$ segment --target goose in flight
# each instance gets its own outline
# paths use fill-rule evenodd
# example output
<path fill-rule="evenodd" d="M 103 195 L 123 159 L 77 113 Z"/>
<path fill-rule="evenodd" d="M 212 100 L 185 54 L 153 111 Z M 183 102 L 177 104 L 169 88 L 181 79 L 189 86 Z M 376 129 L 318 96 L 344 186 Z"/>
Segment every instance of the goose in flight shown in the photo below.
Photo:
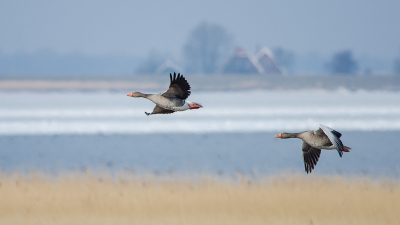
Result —
<path fill-rule="evenodd" d="M 138 97 L 146 98 L 156 104 L 155 108 L 154 108 L 152 113 L 144 112 L 147 116 L 155 114 L 170 114 L 176 111 L 183 111 L 191 109 L 198 109 L 202 107 L 202 105 L 198 103 L 192 102 L 186 100 L 191 93 L 190 88 L 191 88 L 189 84 L 186 80 L 179 72 L 177 76 L 175 72 L 173 76 L 170 72 L 170 84 L 169 88 L 166 92 L 162 93 L 154 94 L 144 94 L 140 92 L 134 92 L 126 95 L 128 96 L 137 98 Z"/>
<path fill-rule="evenodd" d="M 292 138 L 298 138 L 303 140 L 302 145 L 303 159 L 305 167 L 305 171 L 310 174 L 316 165 L 321 153 L 321 149 L 332 150 L 337 150 L 341 158 L 344 151 L 348 153 L 351 148 L 343 145 L 340 139 L 341 133 L 321 124 L 318 124 L 319 128 L 313 131 L 306 131 L 299 133 L 280 133 L 274 137 L 283 139 Z"/>

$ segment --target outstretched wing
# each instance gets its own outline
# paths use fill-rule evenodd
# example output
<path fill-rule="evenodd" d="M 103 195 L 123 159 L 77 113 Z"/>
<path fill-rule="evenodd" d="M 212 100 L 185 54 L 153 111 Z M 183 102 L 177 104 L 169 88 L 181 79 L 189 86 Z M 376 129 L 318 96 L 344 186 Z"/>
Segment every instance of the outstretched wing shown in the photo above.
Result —
<path fill-rule="evenodd" d="M 163 108 L 157 105 L 156 105 L 151 114 L 146 113 L 146 115 L 157 114 L 170 114 L 175 112 L 175 111 Z"/>
<path fill-rule="evenodd" d="M 320 124 L 317 126 L 321 126 L 320 125 L 325 127 L 336 136 L 339 138 L 343 135 L 341 133 L 326 126 Z M 321 127 L 319 128 L 318 129 L 314 131 L 314 134 L 322 136 L 326 136 L 325 132 L 321 129 Z"/>
<path fill-rule="evenodd" d="M 305 170 L 307 173 L 307 174 L 312 172 L 317 163 L 321 153 L 321 149 L 319 149 L 312 147 L 305 142 L 303 140 L 302 146 L 303 156 L 303 160 L 305 168 Z"/>
<path fill-rule="evenodd" d="M 341 133 L 338 132 L 324 125 L 320 124 L 318 124 L 318 125 L 329 139 L 330 140 L 337 150 L 340 156 L 341 157 L 342 157 L 344 148 L 343 144 L 339 138 L 341 137 Z M 319 129 L 315 131 L 314 130 L 315 134 Z"/>
<path fill-rule="evenodd" d="M 168 90 L 162 94 L 162 96 L 167 97 L 174 98 L 187 99 L 188 97 L 191 93 L 190 88 L 191 88 L 189 84 L 183 76 L 182 76 L 179 72 L 177 77 L 175 72 L 173 78 L 171 72 L 170 75 L 170 85 Z"/>

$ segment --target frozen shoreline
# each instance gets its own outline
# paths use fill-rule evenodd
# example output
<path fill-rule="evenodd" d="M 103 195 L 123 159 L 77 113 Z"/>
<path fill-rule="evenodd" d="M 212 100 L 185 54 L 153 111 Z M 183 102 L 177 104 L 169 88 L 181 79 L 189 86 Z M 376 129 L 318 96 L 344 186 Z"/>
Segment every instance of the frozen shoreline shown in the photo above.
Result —
<path fill-rule="evenodd" d="M 86 92 L 67 91 L 63 92 L 37 92 L 33 91 L 15 92 L 0 92 L 0 135 L 47 135 L 56 134 L 60 135 L 77 134 L 100 134 L 111 135 L 115 134 L 190 133 L 196 134 L 211 133 L 225 133 L 294 131 L 314 129 L 321 123 L 341 131 L 381 131 L 400 130 L 400 106 L 393 103 L 400 102 L 400 95 L 396 92 L 379 91 L 369 92 L 359 91 L 355 92 L 343 91 L 321 91 L 309 90 L 305 91 L 259 90 L 257 91 L 230 91 L 226 92 L 202 91 L 193 92 L 189 99 L 201 103 L 204 107 L 200 109 L 166 115 L 145 116 L 144 111 L 150 111 L 154 108 L 154 104 L 148 100 L 131 98 L 127 97 L 125 92 L 110 92 L 106 91 Z"/>
<path fill-rule="evenodd" d="M 210 91 L 227 90 L 252 90 L 256 89 L 269 90 L 307 90 L 311 89 L 322 90 L 336 90 L 340 89 L 351 90 L 377 90 L 400 91 L 400 76 L 330 76 L 326 75 L 314 76 L 272 76 L 250 75 L 184 75 L 191 85 L 193 90 L 206 90 Z M 86 90 L 133 90 L 137 89 L 142 90 L 165 90 L 169 83 L 169 75 L 137 75 L 135 76 L 119 76 L 69 77 L 46 77 L 34 76 L 30 78 L 24 77 L 4 77 L 0 78 L 0 91 L 5 91 L 12 90 L 16 91 L 23 90 Z"/>

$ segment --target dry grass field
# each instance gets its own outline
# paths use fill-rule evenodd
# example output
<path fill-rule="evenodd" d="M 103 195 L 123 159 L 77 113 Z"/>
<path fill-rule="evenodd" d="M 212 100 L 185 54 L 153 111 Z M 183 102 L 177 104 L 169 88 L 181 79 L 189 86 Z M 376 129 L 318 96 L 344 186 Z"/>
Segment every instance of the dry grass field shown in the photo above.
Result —
<path fill-rule="evenodd" d="M 400 224 L 400 186 L 398 182 L 386 180 L 370 180 L 366 178 L 348 179 L 337 177 L 329 177 L 285 175 L 253 181 L 242 178 L 238 181 L 229 181 L 206 177 L 192 178 L 171 178 L 150 176 L 140 177 L 133 176 L 100 177 L 91 174 L 79 175 L 67 175 L 50 178 L 33 174 L 26 176 L 18 174 L 1 174 L 0 179 L 0 224 L 69 224 L 114 224 L 183 224 L 187 225 L 196 224 L 280 224 L 308 224 L 364 224 Z"/>

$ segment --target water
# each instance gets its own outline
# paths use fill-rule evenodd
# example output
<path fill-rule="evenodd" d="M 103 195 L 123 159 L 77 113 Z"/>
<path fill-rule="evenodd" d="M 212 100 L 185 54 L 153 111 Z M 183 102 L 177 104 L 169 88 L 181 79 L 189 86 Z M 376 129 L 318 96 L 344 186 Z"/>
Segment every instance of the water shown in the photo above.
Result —
<path fill-rule="evenodd" d="M 304 172 L 301 149 L 301 141 L 296 139 L 285 140 L 275 139 L 273 135 L 285 131 L 299 131 L 316 129 L 318 123 L 327 125 L 341 132 L 343 143 L 354 149 L 340 158 L 336 151 L 323 151 L 318 164 L 312 174 L 331 174 L 360 175 L 400 177 L 399 163 L 400 159 L 398 137 L 400 133 L 400 95 L 396 92 L 350 92 L 342 90 L 333 92 L 317 91 L 252 91 L 230 92 L 194 92 L 189 99 L 202 104 L 205 108 L 166 115 L 145 116 L 144 111 L 151 112 L 154 106 L 149 100 L 129 98 L 125 93 L 111 92 L 0 92 L 0 169 L 4 171 L 23 171 L 31 169 L 54 173 L 61 171 L 84 170 L 88 167 L 95 170 L 146 172 L 161 174 L 179 173 L 184 174 L 209 173 L 221 176 L 230 176 L 236 173 L 241 173 L 253 176 L 274 174 L 284 172 Z"/>
<path fill-rule="evenodd" d="M 248 92 L 205 92 L 193 93 L 190 99 L 203 104 L 204 108 L 187 112 L 180 112 L 169 115 L 157 115 L 146 117 L 144 111 L 152 112 L 154 104 L 147 100 L 126 97 L 126 93 L 108 92 L 12 92 L 0 93 L 0 135 L 77 134 L 112 134 L 177 133 L 239 132 L 290 131 L 313 129 L 320 123 L 344 131 L 371 131 L 400 130 L 400 95 L 396 92 L 356 92 L 338 91 L 334 92 L 314 91 L 306 92 L 296 91 L 250 91 Z"/>

